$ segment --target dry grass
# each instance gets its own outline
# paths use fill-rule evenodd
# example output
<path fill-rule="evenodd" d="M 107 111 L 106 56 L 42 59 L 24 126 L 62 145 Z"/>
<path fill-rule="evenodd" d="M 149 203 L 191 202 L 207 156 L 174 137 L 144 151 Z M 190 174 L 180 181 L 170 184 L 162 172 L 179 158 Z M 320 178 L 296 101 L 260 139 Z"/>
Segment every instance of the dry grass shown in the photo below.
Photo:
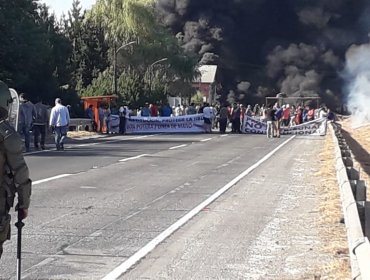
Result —
<path fill-rule="evenodd" d="M 72 138 L 76 138 L 89 137 L 93 136 L 97 134 L 96 132 L 82 131 L 69 131 L 68 133 L 68 137 Z"/>
<path fill-rule="evenodd" d="M 346 232 L 345 227 L 340 221 L 343 215 L 341 205 L 340 194 L 336 178 L 334 148 L 334 144 L 331 136 L 329 133 L 326 138 L 324 147 L 318 158 L 320 159 L 320 166 L 319 171 L 314 175 L 319 183 L 317 186 L 320 197 L 320 204 L 319 208 L 320 214 L 320 220 L 318 221 L 320 237 L 322 241 L 322 253 L 328 257 L 326 262 L 322 265 L 321 270 L 322 279 L 339 279 L 337 280 L 351 279 L 351 274 L 349 262 L 349 256 Z"/>

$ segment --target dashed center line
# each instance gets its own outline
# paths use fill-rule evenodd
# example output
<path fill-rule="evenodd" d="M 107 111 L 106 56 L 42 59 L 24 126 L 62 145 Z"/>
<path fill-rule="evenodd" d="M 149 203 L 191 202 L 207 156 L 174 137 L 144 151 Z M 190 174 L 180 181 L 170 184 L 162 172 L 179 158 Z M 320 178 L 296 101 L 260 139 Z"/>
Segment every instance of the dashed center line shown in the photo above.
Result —
<path fill-rule="evenodd" d="M 176 146 L 169 148 L 169 150 L 173 150 L 177 149 L 188 146 L 185 144 L 177 146 Z"/>
<path fill-rule="evenodd" d="M 60 175 L 59 175 L 48 178 L 40 180 L 39 180 L 32 182 L 32 185 L 36 185 L 46 182 L 62 178 L 74 175 L 72 174 L 62 174 Z"/>
<path fill-rule="evenodd" d="M 124 162 L 137 159 L 147 156 L 149 155 L 147 154 L 143 154 L 136 156 L 132 157 L 119 160 L 119 162 Z"/>
<path fill-rule="evenodd" d="M 214 138 L 206 138 L 208 139 L 203 139 L 199 141 L 201 142 L 206 142 L 211 140 Z"/>

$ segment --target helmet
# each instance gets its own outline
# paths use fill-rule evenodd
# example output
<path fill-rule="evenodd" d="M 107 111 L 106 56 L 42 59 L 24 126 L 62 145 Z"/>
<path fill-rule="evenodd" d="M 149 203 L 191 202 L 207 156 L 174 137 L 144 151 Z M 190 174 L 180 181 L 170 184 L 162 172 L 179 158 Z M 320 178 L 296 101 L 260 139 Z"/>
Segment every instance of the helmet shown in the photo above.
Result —
<path fill-rule="evenodd" d="M 12 98 L 11 93 L 8 87 L 4 82 L 0 81 L 0 118 L 6 118 L 8 114 L 9 104 L 12 103 L 13 99 Z"/>

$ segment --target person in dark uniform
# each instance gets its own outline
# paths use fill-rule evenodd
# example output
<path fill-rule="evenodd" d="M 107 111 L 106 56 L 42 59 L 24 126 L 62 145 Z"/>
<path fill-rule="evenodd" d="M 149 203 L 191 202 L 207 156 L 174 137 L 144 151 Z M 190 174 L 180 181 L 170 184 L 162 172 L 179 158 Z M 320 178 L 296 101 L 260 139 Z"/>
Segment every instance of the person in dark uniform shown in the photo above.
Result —
<path fill-rule="evenodd" d="M 10 92 L 8 88 L 4 83 L 0 81 L 0 259 L 3 252 L 3 244 L 5 241 L 10 239 L 10 218 L 9 211 L 13 206 L 15 197 L 17 194 L 18 203 L 15 207 L 21 220 L 28 216 L 28 209 L 30 204 L 31 188 L 32 183 L 29 177 L 29 171 L 22 154 L 22 142 L 19 135 L 7 120 L 8 114 L 8 105 L 12 100 Z"/>

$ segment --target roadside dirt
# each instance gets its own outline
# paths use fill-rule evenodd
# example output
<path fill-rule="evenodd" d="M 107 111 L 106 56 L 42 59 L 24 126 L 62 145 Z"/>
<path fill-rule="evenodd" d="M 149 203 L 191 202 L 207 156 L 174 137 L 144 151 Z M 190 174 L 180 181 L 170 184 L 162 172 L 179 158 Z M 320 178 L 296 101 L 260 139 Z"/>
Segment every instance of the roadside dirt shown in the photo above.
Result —
<path fill-rule="evenodd" d="M 351 270 L 349 262 L 349 254 L 345 227 L 340 221 L 343 215 L 341 207 L 340 196 L 335 174 L 334 144 L 329 133 L 322 153 L 319 155 L 320 167 L 319 173 L 315 174 L 318 183 L 317 189 L 320 196 L 320 211 L 321 215 L 319 223 L 320 235 L 323 253 L 330 256 L 329 261 L 322 265 L 320 275 L 317 279 L 351 279 Z M 370 186 L 370 124 L 355 128 L 352 125 L 352 120 L 349 118 L 338 123 L 342 126 L 344 136 L 353 154 L 354 160 L 354 167 L 360 171 L 360 179 L 365 180 L 367 186 Z M 367 198 L 369 199 L 370 193 L 368 188 Z"/>
<path fill-rule="evenodd" d="M 90 137 L 98 134 L 96 132 L 82 131 L 69 131 L 68 133 L 68 137 L 73 138 L 71 139 L 76 139 L 84 137 Z"/>
<path fill-rule="evenodd" d="M 325 142 L 322 152 L 318 156 L 319 171 L 314 175 L 318 183 L 316 186 L 319 197 L 319 205 L 320 217 L 318 223 L 319 235 L 321 242 L 321 252 L 328 257 L 321 267 L 319 276 L 314 279 L 335 279 L 340 280 L 351 279 L 351 273 L 349 261 L 349 255 L 347 239 L 345 227 L 340 221 L 343 216 L 342 212 L 339 189 L 336 177 L 334 150 L 334 143 L 330 132 L 328 133 Z"/>

